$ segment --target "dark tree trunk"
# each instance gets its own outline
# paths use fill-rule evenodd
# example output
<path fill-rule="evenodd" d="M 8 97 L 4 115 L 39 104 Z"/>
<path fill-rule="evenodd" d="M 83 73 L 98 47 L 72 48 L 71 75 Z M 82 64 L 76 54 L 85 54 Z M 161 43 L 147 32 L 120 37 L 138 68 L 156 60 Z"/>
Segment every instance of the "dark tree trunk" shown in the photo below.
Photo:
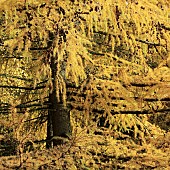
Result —
<path fill-rule="evenodd" d="M 52 56 L 51 61 L 52 79 L 53 89 L 51 93 L 49 95 L 49 103 L 50 103 L 48 115 L 47 135 L 47 141 L 50 141 L 50 142 L 47 142 L 47 147 L 51 147 L 51 140 L 51 139 L 55 139 L 53 141 L 53 146 L 55 146 L 59 144 L 61 144 L 64 142 L 60 139 L 68 138 L 71 134 L 71 129 L 70 116 L 70 112 L 68 108 L 69 107 L 65 107 L 62 98 L 59 102 L 56 95 L 56 78 L 57 68 L 57 64 L 54 57 L 53 58 Z M 57 137 L 59 137 L 58 139 L 57 141 Z M 61 137 L 63 138 L 60 138 Z"/>
<path fill-rule="evenodd" d="M 47 124 L 47 137 L 46 148 L 51 148 L 52 146 L 52 144 L 51 139 L 53 135 L 52 130 L 52 117 L 50 111 L 48 111 L 48 115 Z"/>

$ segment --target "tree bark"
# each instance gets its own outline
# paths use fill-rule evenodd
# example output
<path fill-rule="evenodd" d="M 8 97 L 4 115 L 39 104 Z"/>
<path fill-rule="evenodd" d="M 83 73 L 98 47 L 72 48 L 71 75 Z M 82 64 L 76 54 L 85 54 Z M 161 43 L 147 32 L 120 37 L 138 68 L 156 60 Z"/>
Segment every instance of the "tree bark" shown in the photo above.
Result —
<path fill-rule="evenodd" d="M 56 82 L 57 64 L 54 57 L 53 58 L 52 56 L 51 61 L 52 80 L 53 88 L 52 93 L 49 94 L 49 103 L 50 103 L 48 115 L 47 135 L 47 141 L 51 141 L 49 142 L 47 142 L 47 146 L 48 148 L 52 146 L 51 142 L 53 143 L 53 146 L 56 146 L 65 142 L 60 139 L 68 138 L 71 134 L 71 130 L 70 115 L 70 109 L 69 111 L 68 107 L 64 106 L 63 100 L 58 101 L 56 93 Z M 59 137 L 59 140 L 57 140 L 57 137 Z M 52 139 L 54 140 L 51 140 Z"/>

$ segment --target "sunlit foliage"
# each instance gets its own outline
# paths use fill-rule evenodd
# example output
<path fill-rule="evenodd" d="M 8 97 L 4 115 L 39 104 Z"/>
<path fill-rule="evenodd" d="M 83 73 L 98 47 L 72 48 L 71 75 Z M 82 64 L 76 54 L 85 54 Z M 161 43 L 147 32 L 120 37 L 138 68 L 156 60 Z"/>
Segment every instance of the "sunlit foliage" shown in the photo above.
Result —
<path fill-rule="evenodd" d="M 169 111 L 170 87 L 170 13 L 170 0 L 162 1 L 153 0 L 151 1 L 143 0 L 139 1 L 121 0 L 51 0 L 47 1 L 43 0 L 0 0 L 0 91 L 1 95 L 0 102 L 0 113 L 7 114 L 8 119 L 2 123 L 7 125 L 9 119 L 8 129 L 12 123 L 15 136 L 19 141 L 24 141 L 31 133 L 35 135 L 37 130 L 40 135 L 39 127 L 41 124 L 43 131 L 37 140 L 45 137 L 44 128 L 44 124 L 48 107 L 48 95 L 53 91 L 53 79 L 50 64 L 54 58 L 57 67 L 56 78 L 57 96 L 58 100 L 70 105 L 71 109 L 73 129 L 75 134 L 76 127 L 85 128 L 94 132 L 100 128 L 105 127 L 109 128 L 109 134 L 114 131 L 128 134 L 142 143 L 146 143 L 145 135 L 154 132 L 149 130 L 148 116 L 143 114 L 154 114 L 158 112 L 163 112 L 167 113 Z M 14 125 L 19 119 L 21 123 L 19 127 Z M 32 141 L 36 140 L 35 136 L 30 138 Z M 12 122 L 13 117 L 17 121 Z M 21 112 L 23 115 L 16 115 Z"/>

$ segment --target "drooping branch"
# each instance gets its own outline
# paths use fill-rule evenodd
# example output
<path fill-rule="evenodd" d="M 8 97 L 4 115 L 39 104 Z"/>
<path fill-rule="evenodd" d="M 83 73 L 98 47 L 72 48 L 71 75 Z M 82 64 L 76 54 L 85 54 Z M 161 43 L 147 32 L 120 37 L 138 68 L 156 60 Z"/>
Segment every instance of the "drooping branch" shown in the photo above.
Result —
<path fill-rule="evenodd" d="M 29 112 L 42 111 L 49 111 L 49 107 L 41 107 L 39 108 L 34 108 L 29 110 Z"/>
<path fill-rule="evenodd" d="M 24 57 L 20 56 L 16 56 L 8 57 L 10 56 L 5 56 L 2 58 L 9 59 L 15 59 L 13 58 L 18 59 L 23 59 Z"/>
<path fill-rule="evenodd" d="M 37 99 L 33 100 L 22 103 L 22 105 L 24 105 L 35 102 L 42 100 L 40 99 Z M 48 97 L 47 97 L 43 98 L 43 100 L 44 102 L 42 102 L 46 104 L 47 102 L 44 100 L 48 99 Z"/>
<path fill-rule="evenodd" d="M 46 102 L 43 103 L 39 103 L 27 104 L 21 104 L 14 106 L 13 106 L 10 104 L 4 105 L 0 105 L 0 113 L 4 112 L 8 112 L 12 109 L 11 108 L 21 109 L 25 109 L 32 108 L 32 106 L 35 111 L 35 109 L 38 110 L 43 109 L 41 110 L 46 109 L 48 109 L 48 105 L 50 105 Z M 28 110 L 31 111 L 32 111 L 32 109 Z M 20 113 L 22 112 L 18 112 L 16 113 Z M 47 107 L 44 107 L 45 106 Z"/>
<path fill-rule="evenodd" d="M 147 86 L 151 87 L 154 86 L 158 84 L 157 82 L 130 82 L 131 87 L 132 86 L 139 87 L 149 87 Z M 125 83 L 122 83 L 123 88 L 124 87 L 129 86 Z"/>
<path fill-rule="evenodd" d="M 33 81 L 33 79 L 27 79 L 22 77 L 16 76 L 12 76 L 8 74 L 0 74 L 1 77 L 9 78 L 7 77 L 17 79 L 27 81 L 31 82 L 29 81 Z"/>
<path fill-rule="evenodd" d="M 16 106 L 15 108 L 28 108 L 32 107 L 43 106 L 45 104 L 38 103 L 34 103 L 36 104 L 25 105 L 21 104 Z"/>
<path fill-rule="evenodd" d="M 106 54 L 97 52 L 90 50 L 88 50 L 89 53 L 93 55 L 97 55 L 104 56 Z"/>
<path fill-rule="evenodd" d="M 106 35 L 110 35 L 114 37 L 121 35 L 119 34 L 114 34 L 109 32 L 99 31 L 94 31 L 96 30 L 92 31 L 97 34 Z"/>
<path fill-rule="evenodd" d="M 50 48 L 48 47 L 32 47 L 28 50 L 35 51 L 44 51 Z"/>
<path fill-rule="evenodd" d="M 24 58 L 24 56 L 13 56 L 11 57 L 5 56 L 1 58 L 6 59 L 18 59 L 19 60 Z M 33 61 L 37 60 L 37 58 L 32 58 L 32 62 Z"/>
<path fill-rule="evenodd" d="M 169 112 L 170 110 L 170 108 L 164 108 L 166 109 L 150 110 L 152 109 L 148 110 L 126 110 L 122 111 L 124 110 L 116 111 L 112 110 L 109 112 L 113 115 L 118 114 L 151 114 L 165 112 Z M 92 112 L 95 113 L 103 114 L 105 111 L 106 110 L 100 109 L 93 109 Z M 77 108 L 73 108 L 79 111 L 83 111 L 84 110 L 83 107 L 75 107 Z"/>
<path fill-rule="evenodd" d="M 27 87 L 15 86 L 1 85 L 0 84 L 0 88 L 8 88 L 17 89 L 30 90 L 36 90 L 45 88 L 47 86 L 38 86 L 34 88 L 35 87 Z"/>
<path fill-rule="evenodd" d="M 163 24 L 159 24 L 160 27 L 166 30 L 170 31 L 170 27 L 168 27 Z"/>
<path fill-rule="evenodd" d="M 164 98 L 160 98 L 162 99 L 156 98 L 147 98 L 141 99 L 148 102 L 150 102 L 162 101 L 166 102 L 170 101 L 170 97 L 166 97 Z M 138 99 L 140 99 L 139 96 Z"/>
<path fill-rule="evenodd" d="M 135 40 L 139 42 L 144 43 L 148 45 L 155 46 L 164 46 L 162 44 L 148 41 L 139 39 L 136 38 Z M 118 36 L 122 36 L 120 35 L 116 35 L 108 32 L 100 31 L 94 31 L 94 33 L 99 34 L 106 35 L 110 35 L 114 37 Z M 170 28 L 163 26 L 161 27 L 165 29 L 167 30 L 170 30 Z"/>
<path fill-rule="evenodd" d="M 158 43 L 156 43 L 144 40 L 138 39 L 134 39 L 139 42 L 144 43 L 151 46 L 164 46 L 162 44 Z"/>
<path fill-rule="evenodd" d="M 49 109 L 49 107 L 37 107 L 39 108 L 34 108 L 27 111 L 29 112 L 42 111 L 48 111 Z M 11 109 L 9 108 L 5 108 L 3 109 L 4 108 L 0 109 L 0 114 L 9 114 Z M 17 111 L 16 113 L 20 114 L 24 114 L 26 112 L 24 111 Z"/>
<path fill-rule="evenodd" d="M 40 119 L 45 118 L 47 118 L 47 115 L 41 115 L 41 116 L 30 119 L 23 121 L 23 123 L 29 122 Z M 20 124 L 18 123 L 14 123 L 14 125 L 16 124 Z"/>

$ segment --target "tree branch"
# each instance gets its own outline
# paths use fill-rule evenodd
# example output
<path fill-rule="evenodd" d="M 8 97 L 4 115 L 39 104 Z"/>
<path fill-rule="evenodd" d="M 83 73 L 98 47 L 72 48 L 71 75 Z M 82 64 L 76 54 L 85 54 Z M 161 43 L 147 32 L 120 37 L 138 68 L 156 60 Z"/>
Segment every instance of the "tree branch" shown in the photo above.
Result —
<path fill-rule="evenodd" d="M 0 84 L 0 88 L 9 88 L 18 89 L 29 90 L 33 90 L 42 89 L 46 87 L 47 86 L 38 86 L 34 88 L 35 87 L 27 87 L 15 86 L 1 85 Z"/>
<path fill-rule="evenodd" d="M 166 30 L 170 31 L 170 27 L 165 26 L 164 24 L 160 24 L 160 27 Z"/>
<path fill-rule="evenodd" d="M 7 78 L 8 77 L 22 80 L 26 81 L 30 81 L 29 82 L 34 80 L 32 79 L 28 79 L 16 76 L 12 76 L 7 74 L 0 74 L 1 77 L 6 77 Z"/>
<path fill-rule="evenodd" d="M 106 54 L 102 53 L 101 53 L 90 50 L 88 50 L 89 53 L 94 55 L 98 55 L 103 56 Z"/>
<path fill-rule="evenodd" d="M 2 58 L 10 59 L 14 58 L 17 59 L 22 59 L 25 58 L 21 56 L 19 57 L 20 56 L 15 57 L 17 56 L 9 57 L 6 56 Z"/>
<path fill-rule="evenodd" d="M 136 41 L 147 44 L 147 45 L 156 46 L 164 46 L 159 43 L 156 43 L 143 40 L 139 39 L 135 39 Z"/>
<path fill-rule="evenodd" d="M 38 103 L 34 104 L 26 105 L 22 104 L 18 105 L 14 108 L 28 108 L 38 106 L 44 106 L 44 104 Z"/>
<path fill-rule="evenodd" d="M 151 110 L 135 110 L 137 111 L 131 110 L 117 111 L 111 110 L 111 114 L 113 115 L 118 114 L 151 114 L 163 112 L 167 112 L 170 111 L 170 108 L 164 108 L 166 109 Z M 99 109 L 93 109 L 92 112 L 102 114 L 106 111 L 102 109 L 101 110 Z M 85 110 L 82 108 L 84 107 L 77 107 L 74 109 L 81 111 Z"/>
<path fill-rule="evenodd" d="M 96 30 L 92 31 L 97 34 L 108 35 L 112 35 L 110 36 L 116 37 L 116 34 L 106 32 L 102 31 L 94 31 Z M 117 36 L 118 36 L 118 35 L 117 34 Z"/>

